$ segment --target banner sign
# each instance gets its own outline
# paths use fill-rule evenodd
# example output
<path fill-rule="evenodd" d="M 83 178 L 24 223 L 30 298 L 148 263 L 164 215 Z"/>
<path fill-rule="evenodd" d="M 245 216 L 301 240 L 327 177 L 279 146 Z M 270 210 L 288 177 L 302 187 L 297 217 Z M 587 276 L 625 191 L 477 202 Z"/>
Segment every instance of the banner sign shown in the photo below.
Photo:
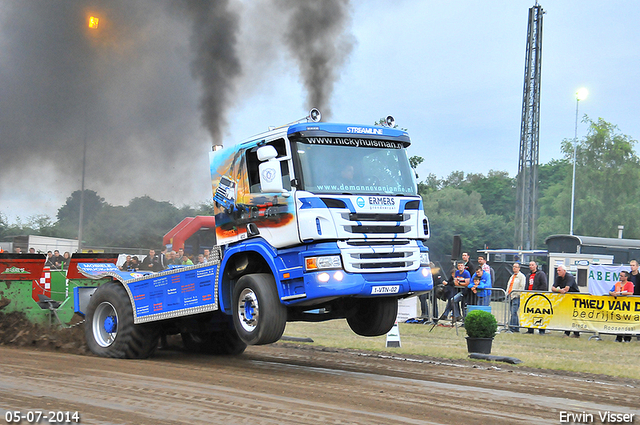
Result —
<path fill-rule="evenodd" d="M 113 263 L 78 263 L 78 269 L 84 276 L 94 279 L 112 277 L 121 282 L 131 298 L 134 316 L 134 324 L 142 323 L 154 320 L 158 320 L 218 310 L 216 283 L 220 264 L 216 262 L 209 262 L 204 264 L 178 267 L 157 273 L 144 271 L 132 272 L 121 271 Z"/>
<path fill-rule="evenodd" d="M 589 265 L 588 284 L 588 289 L 590 294 L 595 295 L 609 295 L 609 291 L 614 284 L 620 280 L 619 275 L 621 271 L 630 271 L 629 266 L 598 265 Z"/>
<path fill-rule="evenodd" d="M 212 310 L 217 308 L 214 290 L 218 264 L 203 267 L 184 269 L 178 269 L 137 280 L 127 284 L 134 301 L 134 316 L 137 322 L 143 322 L 146 316 L 163 315 L 162 318 L 185 315 L 186 310 L 190 312 L 194 309 L 203 308 L 202 311 Z"/>
<path fill-rule="evenodd" d="M 39 281 L 45 264 L 45 255 L 41 254 L 0 254 L 0 281 L 31 281 L 35 280 Z"/>
<path fill-rule="evenodd" d="M 624 334 L 640 334 L 640 297 L 634 296 L 617 297 L 607 296 L 595 296 L 587 294 L 571 293 L 563 294 L 544 292 L 533 292 L 527 291 L 520 294 L 520 326 L 530 328 L 576 331 L 588 331 L 601 333 Z"/>

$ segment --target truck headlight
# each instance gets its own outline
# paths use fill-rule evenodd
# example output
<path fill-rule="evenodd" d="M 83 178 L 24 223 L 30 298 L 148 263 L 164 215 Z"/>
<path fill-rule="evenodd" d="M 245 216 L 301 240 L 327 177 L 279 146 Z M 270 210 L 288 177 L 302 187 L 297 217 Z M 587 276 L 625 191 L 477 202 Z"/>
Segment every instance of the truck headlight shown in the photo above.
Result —
<path fill-rule="evenodd" d="M 338 269 L 342 268 L 341 257 L 338 255 L 334 255 L 331 256 L 306 257 L 305 262 L 305 267 L 306 271 L 311 271 L 325 269 Z"/>
<path fill-rule="evenodd" d="M 429 253 L 427 252 L 420 252 L 420 266 L 423 267 L 429 266 L 430 261 L 429 260 Z"/>

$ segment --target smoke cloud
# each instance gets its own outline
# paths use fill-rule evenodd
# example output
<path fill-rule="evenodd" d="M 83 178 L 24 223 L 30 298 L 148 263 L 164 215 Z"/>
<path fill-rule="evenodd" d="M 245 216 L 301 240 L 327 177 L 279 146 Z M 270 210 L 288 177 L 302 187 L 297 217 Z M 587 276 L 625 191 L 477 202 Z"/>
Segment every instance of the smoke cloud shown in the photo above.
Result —
<path fill-rule="evenodd" d="M 320 109 L 325 119 L 331 116 L 330 102 L 335 83 L 339 76 L 339 72 L 352 50 L 355 42 L 352 36 L 346 31 L 350 22 L 349 0 L 316 0 L 309 1 L 287 0 L 281 0 L 277 3 L 284 5 L 290 13 L 285 36 L 286 43 L 299 66 L 302 80 L 307 91 L 307 108 L 316 107 Z"/>
<path fill-rule="evenodd" d="M 87 0 L 83 1 L 30 2 L 6 0 L 0 10 L 0 174 L 0 211 L 11 218 L 12 210 L 23 211 L 28 204 L 36 214 L 46 210 L 52 217 L 72 191 L 80 189 L 83 141 L 87 141 L 86 188 L 95 190 L 110 203 L 122 206 L 134 197 L 146 195 L 176 204 L 206 201 L 211 197 L 207 154 L 213 144 L 222 144 L 229 110 L 238 103 L 238 93 L 245 94 L 279 76 L 272 66 L 282 53 L 278 46 L 285 43 L 297 63 L 308 95 L 308 107 L 319 107 L 326 118 L 330 113 L 329 104 L 334 84 L 353 44 L 347 32 L 349 17 L 347 0 L 300 1 L 288 0 L 256 0 L 250 3 L 237 0 L 171 0 L 144 2 Z M 93 15 L 100 18 L 98 29 L 88 29 L 88 18 Z M 263 73 L 258 78 L 242 69 L 255 70 L 258 65 Z M 265 23 L 267 8 L 274 18 L 273 23 Z"/>
<path fill-rule="evenodd" d="M 210 133 L 215 145 L 222 145 L 222 130 L 226 123 L 225 115 L 233 97 L 236 82 L 241 73 L 241 65 L 236 51 L 237 37 L 239 26 L 239 16 L 230 10 L 228 0 L 212 1 L 208 0 L 184 1 L 193 22 L 193 32 L 191 36 L 191 43 L 195 56 L 192 66 L 193 75 L 201 82 L 203 93 L 200 103 L 203 123 Z"/>

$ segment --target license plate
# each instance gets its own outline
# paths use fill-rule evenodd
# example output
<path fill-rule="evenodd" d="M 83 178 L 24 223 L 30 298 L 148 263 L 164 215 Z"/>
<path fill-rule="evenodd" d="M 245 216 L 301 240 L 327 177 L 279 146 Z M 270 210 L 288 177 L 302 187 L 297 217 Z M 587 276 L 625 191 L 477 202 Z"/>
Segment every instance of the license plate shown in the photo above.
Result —
<path fill-rule="evenodd" d="M 371 294 L 394 294 L 399 292 L 400 286 L 398 285 L 391 285 L 387 286 L 376 286 L 372 287 Z"/>

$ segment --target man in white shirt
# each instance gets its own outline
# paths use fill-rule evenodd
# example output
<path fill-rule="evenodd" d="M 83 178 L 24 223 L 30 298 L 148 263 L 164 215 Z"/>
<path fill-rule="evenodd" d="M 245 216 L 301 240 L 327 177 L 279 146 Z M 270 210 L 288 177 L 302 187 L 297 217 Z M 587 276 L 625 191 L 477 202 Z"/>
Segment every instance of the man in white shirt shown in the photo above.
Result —
<path fill-rule="evenodd" d="M 520 263 L 514 263 L 512 268 L 513 274 L 509 280 L 507 287 L 507 296 L 510 297 L 510 312 L 511 314 L 509 324 L 509 328 L 511 332 L 519 332 L 519 318 L 520 296 L 520 292 L 513 292 L 516 291 L 521 291 L 525 289 L 526 278 L 520 270 Z"/>

